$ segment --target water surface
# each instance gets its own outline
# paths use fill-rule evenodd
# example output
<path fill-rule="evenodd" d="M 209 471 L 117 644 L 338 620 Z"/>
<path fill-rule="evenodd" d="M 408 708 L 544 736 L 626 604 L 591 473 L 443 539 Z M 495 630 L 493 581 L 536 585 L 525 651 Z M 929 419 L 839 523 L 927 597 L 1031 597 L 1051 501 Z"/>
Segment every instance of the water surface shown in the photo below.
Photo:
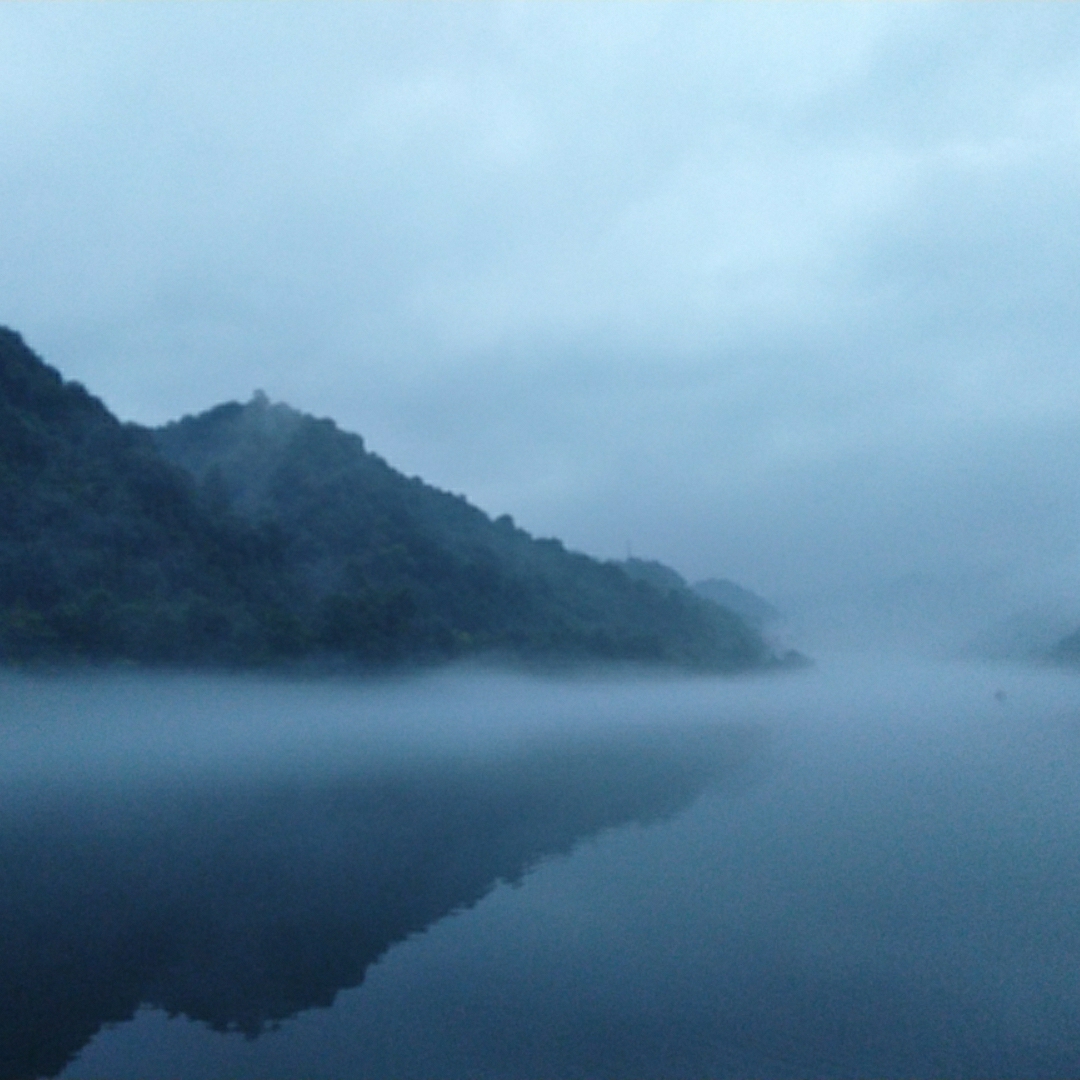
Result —
<path fill-rule="evenodd" d="M 1051 1076 L 1074 1075 L 1080 1055 L 1080 919 L 1075 902 L 1080 884 L 1080 683 L 1065 673 L 965 666 L 841 662 L 778 678 L 579 678 L 560 681 L 464 672 L 378 683 L 110 676 L 0 681 L 4 957 L 0 961 L 2 1075 L 237 1077 Z"/>

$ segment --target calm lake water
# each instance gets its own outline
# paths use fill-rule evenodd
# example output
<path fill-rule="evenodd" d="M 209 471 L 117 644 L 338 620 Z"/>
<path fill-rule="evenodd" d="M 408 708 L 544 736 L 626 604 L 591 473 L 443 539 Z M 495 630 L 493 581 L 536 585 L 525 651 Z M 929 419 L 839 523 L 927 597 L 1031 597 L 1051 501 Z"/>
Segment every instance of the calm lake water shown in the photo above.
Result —
<path fill-rule="evenodd" d="M 860 660 L 769 678 L 535 678 L 463 672 L 376 683 L 105 675 L 65 678 L 0 677 L 0 1077 L 667 1077 L 1060 1077 L 1080 1074 L 1080 677 L 1054 671 Z"/>

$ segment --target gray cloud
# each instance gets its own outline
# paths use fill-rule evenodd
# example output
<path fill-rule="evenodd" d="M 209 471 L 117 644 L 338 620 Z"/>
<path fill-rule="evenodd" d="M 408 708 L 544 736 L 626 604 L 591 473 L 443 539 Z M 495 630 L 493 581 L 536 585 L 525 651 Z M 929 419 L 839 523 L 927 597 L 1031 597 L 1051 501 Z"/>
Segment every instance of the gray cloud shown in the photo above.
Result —
<path fill-rule="evenodd" d="M 1 318 L 125 416 L 154 423 L 258 388 L 359 431 L 393 463 L 598 555 L 656 554 L 692 576 L 732 575 L 768 594 L 851 588 L 912 571 L 952 578 L 989 573 L 1048 593 L 1077 591 L 1075 448 L 1080 409 L 1075 309 L 1080 266 L 1080 10 L 1069 6 L 716 5 L 8 5 L 0 13 Z"/>

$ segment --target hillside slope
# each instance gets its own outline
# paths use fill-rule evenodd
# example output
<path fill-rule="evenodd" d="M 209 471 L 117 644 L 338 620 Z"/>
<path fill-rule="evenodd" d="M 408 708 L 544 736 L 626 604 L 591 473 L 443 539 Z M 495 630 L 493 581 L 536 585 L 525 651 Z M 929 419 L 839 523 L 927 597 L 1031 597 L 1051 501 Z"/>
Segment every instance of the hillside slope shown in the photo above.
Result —
<path fill-rule="evenodd" d="M 465 500 L 402 475 L 366 449 L 360 437 L 257 395 L 248 405 L 228 404 L 157 430 L 157 443 L 169 459 L 192 473 L 209 497 L 286 538 L 286 552 L 313 606 L 307 619 L 320 630 L 322 646 L 386 659 L 419 651 L 436 654 L 496 650 L 518 655 L 637 659 L 711 668 L 740 668 L 762 662 L 767 654 L 758 635 L 734 614 L 692 596 L 633 579 L 618 566 L 567 551 L 557 540 L 535 540 L 506 517 L 493 520 Z"/>
<path fill-rule="evenodd" d="M 760 636 L 735 614 L 695 596 L 631 577 L 616 565 L 567 551 L 557 540 L 535 540 L 505 516 L 494 521 L 463 499 L 402 475 L 366 449 L 360 437 L 257 395 L 249 404 L 227 404 L 152 432 L 117 420 L 100 401 L 38 359 L 14 331 L 0 329 L 0 660 L 129 660 L 146 663 L 244 666 L 304 662 L 368 666 L 430 661 L 486 652 L 520 660 L 633 660 L 711 670 L 736 670 L 772 662 Z"/>
<path fill-rule="evenodd" d="M 771 604 L 750 590 L 726 579 L 711 578 L 694 583 L 693 588 L 697 594 L 736 613 L 752 626 L 761 629 L 780 620 L 780 612 Z"/>

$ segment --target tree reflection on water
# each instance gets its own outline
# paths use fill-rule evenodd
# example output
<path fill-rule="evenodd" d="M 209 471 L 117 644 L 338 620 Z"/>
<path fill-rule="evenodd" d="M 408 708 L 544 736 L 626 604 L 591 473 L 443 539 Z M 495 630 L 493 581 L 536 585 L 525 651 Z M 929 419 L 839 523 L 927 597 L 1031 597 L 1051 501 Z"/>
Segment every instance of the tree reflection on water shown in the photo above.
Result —
<path fill-rule="evenodd" d="M 501 881 L 515 881 L 539 861 L 607 828 L 656 820 L 685 808 L 710 784 L 740 769 L 753 755 L 760 737 L 745 727 L 685 726 L 540 736 L 527 745 L 470 758 L 448 755 L 311 775 L 250 773 L 43 793 L 5 818 L 0 836 L 0 907 L 5 943 L 0 965 L 0 1077 L 55 1076 L 103 1025 L 128 1020 L 143 1004 L 252 1036 L 307 1008 L 330 1005 L 340 990 L 360 984 L 367 968 L 392 945 L 454 911 L 473 905 Z"/>

